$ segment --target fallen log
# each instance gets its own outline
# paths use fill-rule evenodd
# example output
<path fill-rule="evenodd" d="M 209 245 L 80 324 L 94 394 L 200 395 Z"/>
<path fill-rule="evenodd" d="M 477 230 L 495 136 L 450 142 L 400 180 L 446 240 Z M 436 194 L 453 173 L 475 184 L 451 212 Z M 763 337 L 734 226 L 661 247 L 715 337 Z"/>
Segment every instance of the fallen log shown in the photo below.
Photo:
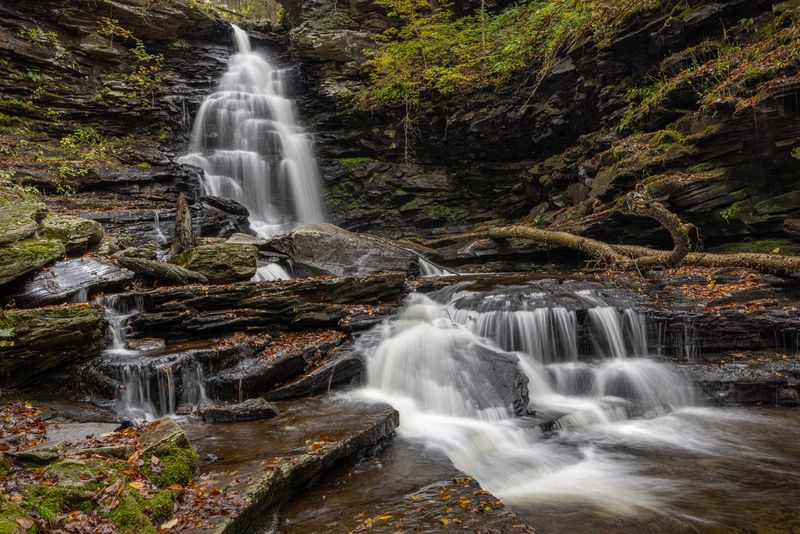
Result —
<path fill-rule="evenodd" d="M 134 272 L 135 273 L 145 275 L 158 280 L 174 284 L 182 285 L 194 283 L 208 283 L 208 279 L 202 274 L 185 268 L 180 266 L 168 263 L 115 254 L 113 257 L 117 264 Z"/>
<path fill-rule="evenodd" d="M 693 225 L 685 223 L 660 202 L 651 198 L 643 188 L 638 188 L 626 196 L 625 203 L 631 212 L 656 219 L 670 234 L 675 245 L 672 251 L 654 249 L 649 247 L 629 245 L 614 245 L 568 232 L 535 228 L 523 225 L 515 225 L 488 229 L 489 237 L 497 239 L 515 238 L 578 250 L 600 262 L 613 268 L 645 270 L 661 267 L 672 267 L 681 264 L 692 266 L 745 268 L 764 273 L 793 276 L 800 276 L 800 257 L 774 254 L 746 253 L 716 254 L 701 252 L 690 252 L 691 244 L 690 235 Z"/>

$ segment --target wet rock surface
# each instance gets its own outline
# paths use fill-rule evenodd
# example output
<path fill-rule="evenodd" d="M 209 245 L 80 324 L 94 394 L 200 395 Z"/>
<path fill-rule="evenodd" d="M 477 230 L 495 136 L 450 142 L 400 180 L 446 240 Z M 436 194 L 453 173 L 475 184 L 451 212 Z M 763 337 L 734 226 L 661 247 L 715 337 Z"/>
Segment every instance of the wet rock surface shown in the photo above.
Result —
<path fill-rule="evenodd" d="M 205 421 L 211 423 L 230 423 L 263 419 L 268 419 L 274 417 L 279 413 L 277 408 L 262 398 L 253 398 L 234 404 L 219 405 L 206 407 L 202 412 L 202 416 Z"/>
<path fill-rule="evenodd" d="M 6 299 L 21 307 L 32 307 L 65 302 L 77 297 L 84 301 L 97 292 L 103 292 L 122 289 L 134 279 L 134 273 L 128 270 L 93 257 L 85 257 L 57 262 L 15 287 L 10 287 Z"/>
<path fill-rule="evenodd" d="M 391 241 L 364 234 L 352 233 L 330 224 L 317 224 L 298 227 L 285 234 L 270 240 L 269 248 L 286 255 L 292 259 L 295 268 L 307 268 L 316 272 L 338 276 L 360 275 L 383 271 L 418 272 L 417 256 Z"/>
<path fill-rule="evenodd" d="M 756 354 L 747 356 L 741 355 L 724 363 L 705 362 L 681 365 L 680 369 L 699 387 L 712 403 L 727 406 L 756 405 L 781 406 L 800 406 L 800 362 L 795 358 Z"/>
<path fill-rule="evenodd" d="M 289 404 L 275 403 L 281 413 L 273 419 L 228 425 L 212 426 L 199 423 L 189 423 L 182 426 L 201 457 L 211 454 L 219 460 L 201 465 L 200 475 L 207 475 L 214 480 L 214 485 L 226 492 L 234 492 L 240 495 L 243 503 L 240 509 L 227 517 L 199 518 L 194 532 L 242 532 L 257 528 L 269 517 L 270 510 L 305 487 L 312 480 L 337 465 L 382 444 L 391 437 L 398 422 L 397 411 L 385 405 L 369 405 L 329 399 L 309 399 Z"/>
<path fill-rule="evenodd" d="M 188 286 L 131 292 L 120 295 L 121 300 L 140 307 L 141 313 L 132 318 L 129 324 L 133 333 L 161 334 L 168 339 L 207 337 L 233 330 L 274 332 L 287 329 L 317 328 L 336 325 L 349 314 L 346 306 L 356 304 L 373 304 L 396 301 L 405 293 L 405 276 L 397 272 L 363 277 L 304 279 L 273 282 L 250 282 L 219 286 Z"/>
<path fill-rule="evenodd" d="M 392 443 L 373 457 L 340 467 L 326 475 L 308 491 L 287 503 L 280 512 L 276 531 L 283 533 L 308 533 L 347 532 L 359 529 L 389 532 L 400 530 L 427 532 L 439 532 L 476 529 L 480 531 L 518 533 L 532 532 L 525 522 L 475 482 L 458 471 L 444 455 L 397 437 Z"/>

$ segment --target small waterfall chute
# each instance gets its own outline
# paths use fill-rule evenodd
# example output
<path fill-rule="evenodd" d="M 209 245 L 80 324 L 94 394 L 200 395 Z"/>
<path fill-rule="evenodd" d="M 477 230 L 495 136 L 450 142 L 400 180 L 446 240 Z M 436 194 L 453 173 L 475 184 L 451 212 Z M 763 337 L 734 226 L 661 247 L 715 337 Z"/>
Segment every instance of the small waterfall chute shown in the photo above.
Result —
<path fill-rule="evenodd" d="M 288 271 L 281 265 L 277 262 L 270 262 L 266 264 L 258 267 L 256 273 L 252 279 L 252 281 L 288 280 L 292 278 Z"/>

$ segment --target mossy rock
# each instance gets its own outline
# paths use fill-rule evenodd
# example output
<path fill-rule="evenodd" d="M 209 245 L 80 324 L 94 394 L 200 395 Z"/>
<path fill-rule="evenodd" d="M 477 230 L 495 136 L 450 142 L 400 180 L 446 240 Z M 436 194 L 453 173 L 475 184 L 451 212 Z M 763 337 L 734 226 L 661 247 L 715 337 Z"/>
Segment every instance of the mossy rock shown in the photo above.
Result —
<path fill-rule="evenodd" d="M 0 313 L 0 329 L 7 334 L 3 339 L 4 344 L 0 348 L 0 385 L 14 386 L 22 384 L 39 374 L 62 366 L 72 361 L 93 356 L 102 348 L 106 324 L 103 306 L 74 304 L 65 306 L 12 310 Z"/>
<path fill-rule="evenodd" d="M 97 221 L 67 216 L 49 216 L 42 221 L 42 236 L 52 239 L 56 239 L 64 243 L 68 255 L 80 255 L 100 243 L 104 236 L 103 228 Z"/>
<path fill-rule="evenodd" d="M 29 201 L 19 201 L 0 204 L 0 245 L 8 244 L 31 237 L 39 227 L 39 223 L 46 215 L 47 211 L 45 205 L 39 202 Z"/>
<path fill-rule="evenodd" d="M 192 477 L 197 459 L 197 455 L 183 432 L 175 422 L 168 418 L 164 418 L 154 422 L 143 429 L 139 442 L 140 446 L 140 457 L 146 459 L 142 471 L 151 481 L 160 486 L 168 486 L 174 484 L 187 484 Z M 153 455 L 161 461 L 153 463 L 150 459 Z"/>
<path fill-rule="evenodd" d="M 65 246 L 61 241 L 52 239 L 38 239 L 34 238 L 19 241 L 4 247 L 0 247 L 0 285 L 6 284 L 20 277 L 44 266 L 64 256 L 65 252 Z"/>
<path fill-rule="evenodd" d="M 74 510 L 89 511 L 94 507 L 93 498 L 95 491 L 77 487 L 65 486 L 45 486 L 31 485 L 26 488 L 22 502 L 22 507 L 30 512 L 34 512 L 44 519 L 52 522 L 62 513 Z"/>
<path fill-rule="evenodd" d="M 252 279 L 256 272 L 258 251 L 256 246 L 223 242 L 222 243 L 208 244 L 201 245 L 174 257 L 170 261 L 185 268 L 205 275 L 210 283 L 228 283 Z"/>
<path fill-rule="evenodd" d="M 161 490 L 150 499 L 144 502 L 145 509 L 154 522 L 159 523 L 165 522 L 173 515 L 176 493 L 171 490 Z"/>
<path fill-rule="evenodd" d="M 103 256 L 110 256 L 116 253 L 124 250 L 131 246 L 133 242 L 132 236 L 125 234 L 109 236 L 104 236 L 99 245 L 95 248 L 94 252 L 98 255 Z"/>

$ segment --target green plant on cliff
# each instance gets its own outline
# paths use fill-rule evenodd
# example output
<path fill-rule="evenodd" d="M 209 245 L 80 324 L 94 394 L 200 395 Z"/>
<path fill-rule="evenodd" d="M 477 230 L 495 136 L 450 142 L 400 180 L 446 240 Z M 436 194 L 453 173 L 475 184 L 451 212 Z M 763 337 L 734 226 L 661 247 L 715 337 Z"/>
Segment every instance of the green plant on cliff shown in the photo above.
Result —
<path fill-rule="evenodd" d="M 532 1 L 515 4 L 495 13 L 488 13 L 482 8 L 476 13 L 460 17 L 456 16 L 449 2 L 441 2 L 434 8 L 427 0 L 380 0 L 399 23 L 383 32 L 378 47 L 371 55 L 368 64 L 372 86 L 369 97 L 379 101 L 417 104 L 423 94 L 431 92 L 449 94 L 475 87 L 482 87 L 503 82 L 516 73 L 525 72 L 532 81 L 534 89 L 555 63 L 560 53 L 576 45 L 584 39 L 591 38 L 600 46 L 607 46 L 619 25 L 637 13 L 655 9 L 661 6 L 663 0 L 629 0 L 607 1 L 563 0 Z"/>
<path fill-rule="evenodd" d="M 20 28 L 17 32 L 18 36 L 32 43 L 43 46 L 56 47 L 61 47 L 61 42 L 56 32 L 52 31 L 44 31 L 39 25 L 31 28 Z"/>
<path fill-rule="evenodd" d="M 668 102 L 671 96 L 678 91 L 688 90 L 694 94 L 698 107 L 705 108 L 723 102 L 732 103 L 738 111 L 752 105 L 758 100 L 760 91 L 772 85 L 783 83 L 800 71 L 800 8 L 788 7 L 784 11 L 776 12 L 771 19 L 754 29 L 754 19 L 741 19 L 739 25 L 743 38 L 737 41 L 726 38 L 719 42 L 705 42 L 688 50 L 693 53 L 698 49 L 714 50 L 713 57 L 700 61 L 696 60 L 690 65 L 677 73 L 663 76 L 646 86 L 630 89 L 627 96 L 628 105 L 617 127 L 618 131 L 624 131 L 633 125 L 637 118 L 645 116 Z"/>
<path fill-rule="evenodd" d="M 119 77 L 132 87 L 134 96 L 143 97 L 151 95 L 156 88 L 162 85 L 164 78 L 163 66 L 164 58 L 162 54 L 154 54 L 149 52 L 142 41 L 116 19 L 105 17 L 100 17 L 99 22 L 98 33 L 111 39 L 112 45 L 116 39 L 127 46 L 130 64 L 127 72 Z"/>

